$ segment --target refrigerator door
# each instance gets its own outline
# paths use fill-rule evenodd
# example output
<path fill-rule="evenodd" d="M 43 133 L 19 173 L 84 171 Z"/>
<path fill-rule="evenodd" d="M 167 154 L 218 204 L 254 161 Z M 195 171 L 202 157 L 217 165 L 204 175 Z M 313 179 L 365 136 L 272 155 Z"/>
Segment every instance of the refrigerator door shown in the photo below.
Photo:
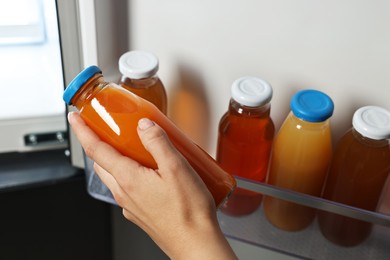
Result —
<path fill-rule="evenodd" d="M 0 127 L 2 131 L 0 138 L 0 153 L 15 152 L 24 152 L 42 150 L 63 148 L 67 147 L 66 121 L 64 117 L 65 107 L 61 99 L 62 92 L 64 87 L 59 28 L 57 21 L 56 1 L 52 0 L 36 0 L 32 1 L 16 0 L 11 3 L 1 2 L 0 29 L 0 89 L 1 93 L 0 112 Z"/>

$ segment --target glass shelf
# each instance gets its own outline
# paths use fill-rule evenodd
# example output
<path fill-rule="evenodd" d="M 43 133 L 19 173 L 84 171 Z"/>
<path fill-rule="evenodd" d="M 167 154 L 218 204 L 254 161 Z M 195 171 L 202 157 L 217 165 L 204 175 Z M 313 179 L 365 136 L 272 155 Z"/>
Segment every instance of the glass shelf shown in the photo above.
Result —
<path fill-rule="evenodd" d="M 261 207 L 256 211 L 249 215 L 241 217 L 233 217 L 218 211 L 218 216 L 221 227 L 226 236 L 241 241 L 264 248 L 301 258 L 316 259 L 389 259 L 390 253 L 390 215 L 382 213 L 369 211 L 356 208 L 315 197 L 291 191 L 262 183 L 255 182 L 240 178 L 236 178 L 239 187 L 258 192 L 274 197 L 294 202 L 299 204 L 353 218 L 373 223 L 373 229 L 369 238 L 359 245 L 352 247 L 343 247 L 333 244 L 323 237 L 318 227 L 317 219 L 308 227 L 302 231 L 294 232 L 289 232 L 278 229 L 268 222 Z"/>

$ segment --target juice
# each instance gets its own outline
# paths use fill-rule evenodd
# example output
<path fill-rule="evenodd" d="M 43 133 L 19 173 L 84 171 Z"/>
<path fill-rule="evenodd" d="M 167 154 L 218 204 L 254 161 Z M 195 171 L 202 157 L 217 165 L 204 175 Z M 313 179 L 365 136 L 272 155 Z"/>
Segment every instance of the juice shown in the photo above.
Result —
<path fill-rule="evenodd" d="M 234 111 L 229 114 L 227 114 L 222 118 L 220 128 L 220 137 L 218 142 L 223 145 L 223 149 L 220 150 L 217 160 L 223 168 L 229 172 L 231 172 L 238 176 L 245 177 L 257 181 L 265 181 L 268 163 L 273 140 L 274 130 L 274 126 L 272 122 L 269 118 L 269 106 L 262 115 L 249 117 L 244 118 Z"/>
<path fill-rule="evenodd" d="M 222 168 L 231 174 L 242 177 L 261 182 L 265 181 L 273 139 L 274 131 L 274 125 L 269 117 L 270 110 L 268 106 L 262 114 L 256 116 L 244 117 L 234 111 L 232 111 L 221 119 L 221 123 L 219 127 L 218 151 L 216 160 Z M 243 215 L 251 213 L 261 204 L 262 194 L 239 188 L 237 188 L 227 202 L 223 206 L 221 210 L 232 215 Z"/>
<path fill-rule="evenodd" d="M 274 146 L 274 151 L 271 162 L 268 183 L 280 187 L 290 189 L 294 191 L 316 196 L 321 196 L 322 187 L 325 180 L 329 162 L 332 156 L 331 135 L 328 124 L 324 124 L 320 127 L 321 131 L 318 131 L 318 123 L 306 122 L 290 115 L 283 126 L 283 130 L 279 132 L 278 137 L 275 141 Z M 309 225 L 312 221 L 315 215 L 315 210 L 311 208 L 268 196 L 264 200 L 264 210 L 268 219 L 272 220 L 272 224 L 282 229 L 290 231 L 299 230 Z M 296 125 L 300 126 L 299 132 L 296 131 Z M 297 147 L 305 147 L 297 151 Z"/>
<path fill-rule="evenodd" d="M 365 129 L 375 129 L 377 123 L 381 115 L 376 114 L 370 118 L 375 118 L 375 122 L 371 122 L 362 128 L 358 125 L 354 123 L 354 127 L 344 135 L 338 143 L 327 181 L 324 189 L 323 198 L 348 205 L 372 211 L 376 210 L 384 185 L 390 173 L 390 149 L 388 140 L 384 139 L 375 140 L 361 134 L 357 131 L 364 133 Z M 327 239 L 339 245 L 346 246 L 353 246 L 358 244 L 365 240 L 369 235 L 371 230 L 372 224 L 359 220 L 327 212 L 321 211 L 318 216 L 319 223 L 321 231 Z M 389 112 L 387 131 L 390 137 L 390 114 Z M 357 113 L 354 115 L 354 119 L 359 114 Z M 385 129 L 382 124 L 381 131 Z"/>
<path fill-rule="evenodd" d="M 304 99 L 301 103 L 295 104 L 293 96 L 292 103 L 293 111 L 288 115 L 275 139 L 267 182 L 272 185 L 315 196 L 321 196 L 323 186 L 332 154 L 331 136 L 331 132 L 328 118 L 330 117 L 333 111 L 333 104 L 330 98 L 318 91 L 299 92 L 296 96 L 302 94 Z M 267 218 L 274 226 L 287 231 L 295 231 L 300 230 L 306 227 L 311 223 L 315 216 L 316 211 L 314 209 L 294 203 L 271 197 L 266 196 L 264 200 L 264 211 Z M 308 116 L 313 111 L 313 120 Z M 297 117 L 302 113 L 302 119 Z M 299 108 L 304 107 L 300 113 Z"/>
<path fill-rule="evenodd" d="M 157 108 L 165 114 L 167 114 L 167 97 L 165 89 L 161 81 L 158 77 L 155 77 L 143 79 L 131 79 L 126 77 L 122 77 L 120 84 L 123 87 L 154 104 Z"/>
<path fill-rule="evenodd" d="M 83 119 L 97 134 L 105 142 L 109 143 L 124 155 L 134 158 L 139 158 L 136 160 L 145 166 L 156 169 L 157 165 L 152 157 L 144 148 L 138 136 L 137 131 L 138 119 L 147 117 L 154 121 L 159 115 L 157 110 L 151 108 L 149 104 L 143 102 L 138 96 L 134 95 L 131 100 L 125 95 L 125 91 L 119 88 L 113 87 L 109 87 L 97 93 L 90 103 L 86 103 L 80 110 L 80 114 Z"/>
<path fill-rule="evenodd" d="M 141 98 L 121 87 L 113 83 L 104 82 L 100 69 L 95 66 L 86 69 L 77 76 L 69 85 L 64 94 L 64 99 L 68 104 L 72 104 L 76 106 L 80 112 L 81 116 L 92 130 L 104 141 L 110 144 L 123 154 L 132 158 L 145 166 L 156 169 L 157 165 L 151 155 L 146 151 L 138 137 L 137 130 L 137 126 L 139 119 L 146 117 L 154 121 L 164 129 L 175 146 L 184 156 L 206 184 L 214 199 L 217 206 L 220 205 L 235 187 L 235 180 L 231 175 L 222 170 L 210 156 L 189 139 L 159 110 L 151 103 Z"/>
<path fill-rule="evenodd" d="M 231 174 L 241 177 L 260 182 L 265 181 L 268 168 L 268 164 L 275 130 L 273 122 L 270 116 L 270 102 L 272 95 L 272 88 L 268 83 L 260 79 L 253 77 L 242 77 L 235 81 L 232 86 L 232 97 L 230 101 L 228 110 L 223 116 L 220 121 L 219 126 L 217 150 L 216 160 L 222 168 Z M 221 211 L 228 214 L 238 216 L 250 214 L 260 206 L 262 198 L 262 194 L 239 188 L 236 189 L 226 202 L 221 208 Z M 247 101 L 252 99 L 252 103 Z"/>

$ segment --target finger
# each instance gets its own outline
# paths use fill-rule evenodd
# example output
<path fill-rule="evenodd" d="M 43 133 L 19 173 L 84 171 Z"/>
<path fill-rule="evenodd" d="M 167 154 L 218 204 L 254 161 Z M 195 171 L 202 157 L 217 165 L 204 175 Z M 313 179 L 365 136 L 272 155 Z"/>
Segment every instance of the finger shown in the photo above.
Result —
<path fill-rule="evenodd" d="M 72 112 L 68 114 L 68 120 L 73 130 L 85 151 L 86 155 L 102 167 L 109 172 L 113 174 L 119 174 L 123 172 L 122 165 L 126 163 L 126 167 L 133 170 L 133 172 L 142 167 L 139 163 L 119 153 L 118 151 L 108 144 L 100 140 L 100 138 L 88 127 L 80 116 L 77 112 Z M 118 181 L 124 177 L 129 178 L 131 172 L 127 174 L 119 176 L 118 175 L 114 176 Z"/>
<path fill-rule="evenodd" d="M 123 216 L 128 220 L 132 222 L 138 226 L 146 231 L 145 228 L 148 225 L 145 225 L 143 221 L 137 216 L 137 214 L 132 212 L 132 210 L 129 210 L 125 208 L 123 208 L 122 211 Z"/>
<path fill-rule="evenodd" d="M 127 192 L 129 191 L 124 190 L 116 181 L 114 177 L 102 167 L 96 163 L 94 163 L 94 169 L 96 173 L 104 184 L 109 188 L 113 195 L 115 200 L 119 206 L 123 208 L 123 215 L 129 220 L 142 228 L 148 226 L 138 217 L 139 213 L 136 212 L 138 208 L 133 201 L 131 196 Z"/>
<path fill-rule="evenodd" d="M 173 145 L 163 129 L 147 118 L 142 118 L 144 119 L 139 120 L 138 127 L 138 133 L 139 137 L 145 148 L 153 157 L 160 168 L 177 163 L 179 163 L 184 160 L 182 160 L 182 156 Z"/>

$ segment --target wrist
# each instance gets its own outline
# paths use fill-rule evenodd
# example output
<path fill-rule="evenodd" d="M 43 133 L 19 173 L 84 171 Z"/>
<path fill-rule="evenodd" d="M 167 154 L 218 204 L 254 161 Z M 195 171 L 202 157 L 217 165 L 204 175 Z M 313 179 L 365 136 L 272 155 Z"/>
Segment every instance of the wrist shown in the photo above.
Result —
<path fill-rule="evenodd" d="M 173 259 L 227 259 L 225 260 L 233 259 L 237 259 L 233 251 L 221 230 L 217 218 L 213 219 L 209 219 L 197 225 L 192 225 L 182 232 L 186 233 L 180 237 L 180 241 L 177 241 L 176 247 L 170 252 L 169 256 Z"/>

